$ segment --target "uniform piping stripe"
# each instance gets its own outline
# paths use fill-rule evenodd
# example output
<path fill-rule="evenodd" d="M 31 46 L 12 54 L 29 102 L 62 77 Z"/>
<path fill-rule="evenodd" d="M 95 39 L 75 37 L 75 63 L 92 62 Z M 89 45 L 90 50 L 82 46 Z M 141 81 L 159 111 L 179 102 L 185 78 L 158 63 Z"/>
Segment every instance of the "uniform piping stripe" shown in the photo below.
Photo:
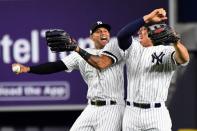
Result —
<path fill-rule="evenodd" d="M 114 59 L 115 57 L 115 62 L 113 59 L 113 63 L 117 62 L 118 60 L 116 56 L 111 53 L 107 51 L 102 51 L 105 53 L 113 57 Z"/>

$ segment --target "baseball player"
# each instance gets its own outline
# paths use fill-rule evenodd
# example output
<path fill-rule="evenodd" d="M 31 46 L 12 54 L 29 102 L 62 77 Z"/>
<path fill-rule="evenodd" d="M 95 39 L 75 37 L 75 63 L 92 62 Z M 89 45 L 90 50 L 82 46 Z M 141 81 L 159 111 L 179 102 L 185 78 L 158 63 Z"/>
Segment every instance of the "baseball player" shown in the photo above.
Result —
<path fill-rule="evenodd" d="M 86 53 L 84 51 L 81 53 L 80 48 L 76 48 L 76 51 L 82 56 L 92 65 L 97 68 L 102 69 L 106 68 L 118 62 L 123 59 L 126 59 L 127 73 L 128 84 L 127 91 L 127 104 L 124 115 L 123 122 L 123 131 L 171 131 L 171 127 L 172 125 L 169 113 L 167 107 L 165 106 L 165 102 L 167 98 L 168 90 L 172 76 L 176 68 L 180 65 L 185 66 L 189 61 L 189 55 L 187 50 L 181 43 L 179 38 L 172 29 L 165 24 L 159 22 L 167 19 L 165 10 L 161 8 L 153 11 L 149 14 L 125 26 L 118 34 L 116 40 L 112 41 L 106 45 L 101 56 L 97 56 Z M 132 37 L 139 29 L 139 37 L 137 38 Z M 122 56 L 122 50 L 125 53 Z M 172 46 L 167 44 L 172 43 Z M 105 63 L 107 64 L 100 64 Z"/>
<path fill-rule="evenodd" d="M 125 105 L 124 97 L 123 78 L 123 67 L 124 63 L 122 62 L 113 66 L 109 69 L 103 70 L 99 70 L 89 65 L 78 53 L 74 52 L 68 56 L 56 62 L 52 62 L 39 65 L 35 66 L 28 67 L 20 64 L 13 64 L 12 66 L 20 65 L 21 70 L 16 74 L 25 73 L 46 74 L 53 73 L 65 70 L 69 72 L 76 69 L 79 70 L 88 87 L 87 97 L 88 101 L 88 105 L 77 119 L 69 131 L 120 131 L 122 126 L 122 122 Z M 95 45 L 95 49 L 86 49 L 86 51 L 95 55 L 99 55 L 102 51 L 102 48 L 109 42 L 110 38 L 110 29 L 111 29 L 110 25 L 102 23 L 101 21 L 96 22 L 91 28 L 90 33 L 90 37 L 93 41 Z M 54 30 L 46 32 L 46 36 L 48 44 L 55 44 L 54 41 L 58 39 L 58 36 L 65 35 L 61 30 Z M 63 51 L 61 47 L 58 47 L 59 50 Z M 120 75 L 116 75 L 117 72 Z M 52 50 L 55 51 L 54 47 Z"/>
<path fill-rule="evenodd" d="M 127 97 L 126 107 L 123 120 L 123 131 L 138 131 L 142 130 L 147 131 L 171 131 L 171 127 L 172 125 L 168 109 L 165 105 L 165 102 L 167 98 L 168 90 L 172 76 L 176 68 L 180 65 L 184 66 L 188 64 L 189 59 L 189 55 L 187 50 L 181 43 L 179 38 L 169 27 L 162 23 L 150 23 L 146 21 L 146 18 L 151 16 L 156 13 L 160 14 L 159 17 L 166 19 L 166 14 L 165 10 L 161 9 L 162 10 L 156 10 L 146 16 L 144 16 L 144 26 L 140 25 L 143 24 L 142 20 L 138 20 L 133 24 L 129 24 L 122 29 L 119 33 L 119 47 L 125 52 L 126 64 L 128 70 L 127 75 L 128 80 Z M 128 37 L 132 35 L 139 29 L 139 35 L 138 39 Z M 173 46 L 168 45 L 169 43 L 173 43 Z M 142 26 L 140 29 L 137 25 Z M 112 49 L 111 53 L 114 54 Z M 115 52 L 119 51 L 117 49 Z"/>

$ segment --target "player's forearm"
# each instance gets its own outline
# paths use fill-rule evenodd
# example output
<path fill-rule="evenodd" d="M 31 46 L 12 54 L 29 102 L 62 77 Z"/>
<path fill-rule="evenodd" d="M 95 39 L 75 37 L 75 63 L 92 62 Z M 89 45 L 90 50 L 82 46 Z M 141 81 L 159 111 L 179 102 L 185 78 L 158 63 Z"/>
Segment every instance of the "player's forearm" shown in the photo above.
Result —
<path fill-rule="evenodd" d="M 94 67 L 98 69 L 104 69 L 108 67 L 112 64 L 112 60 L 106 56 L 102 55 L 103 56 L 93 55 L 82 49 L 78 47 L 77 47 L 75 51 L 87 62 Z"/>
<path fill-rule="evenodd" d="M 66 65 L 60 60 L 55 62 L 50 62 L 42 64 L 35 66 L 31 66 L 28 72 L 28 73 L 39 74 L 50 74 L 55 73 L 66 70 L 68 69 Z"/>
<path fill-rule="evenodd" d="M 175 45 L 174 43 L 174 47 L 176 52 L 175 53 L 175 57 L 176 61 L 180 64 L 183 64 L 189 61 L 189 55 L 188 51 L 185 46 L 178 41 Z"/>
<path fill-rule="evenodd" d="M 110 62 L 104 61 L 106 60 L 101 57 L 102 56 L 91 55 L 87 62 L 94 67 L 98 69 L 105 69 L 111 65 L 112 64 L 107 64 Z"/>

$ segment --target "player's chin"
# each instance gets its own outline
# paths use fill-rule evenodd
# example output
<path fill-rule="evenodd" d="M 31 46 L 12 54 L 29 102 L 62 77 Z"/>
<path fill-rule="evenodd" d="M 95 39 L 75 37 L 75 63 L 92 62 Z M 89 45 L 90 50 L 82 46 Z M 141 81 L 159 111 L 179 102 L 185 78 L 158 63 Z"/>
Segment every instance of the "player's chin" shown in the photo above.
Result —
<path fill-rule="evenodd" d="M 103 40 L 99 43 L 102 43 L 100 44 L 104 46 L 110 41 L 107 40 Z"/>

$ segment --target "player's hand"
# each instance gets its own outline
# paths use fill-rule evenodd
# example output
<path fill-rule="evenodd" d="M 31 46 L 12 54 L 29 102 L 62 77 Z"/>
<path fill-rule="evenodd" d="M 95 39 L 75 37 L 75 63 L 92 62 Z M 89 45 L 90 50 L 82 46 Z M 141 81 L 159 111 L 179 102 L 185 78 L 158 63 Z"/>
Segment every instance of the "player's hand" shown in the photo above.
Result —
<path fill-rule="evenodd" d="M 158 8 L 160 9 L 156 9 L 147 15 L 146 14 L 143 18 L 145 22 L 145 23 L 154 22 L 159 22 L 167 19 L 166 15 L 166 11 L 162 8 Z"/>
<path fill-rule="evenodd" d="M 23 65 L 18 63 L 14 63 L 13 65 L 12 63 L 12 71 L 16 74 L 26 73 L 30 71 L 30 67 L 26 66 Z"/>

